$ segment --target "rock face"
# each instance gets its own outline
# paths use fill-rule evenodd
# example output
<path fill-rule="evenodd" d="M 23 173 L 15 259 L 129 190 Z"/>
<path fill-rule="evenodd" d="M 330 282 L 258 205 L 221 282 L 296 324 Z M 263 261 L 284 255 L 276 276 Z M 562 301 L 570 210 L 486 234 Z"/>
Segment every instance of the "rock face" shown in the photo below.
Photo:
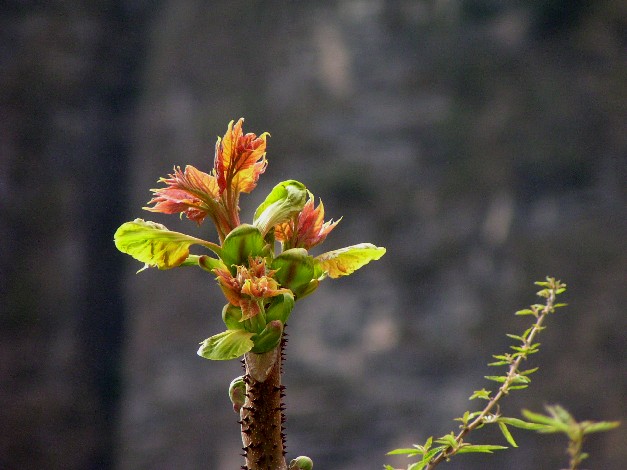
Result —
<path fill-rule="evenodd" d="M 188 162 L 207 171 L 212 164 L 214 139 L 223 133 L 229 120 L 246 117 L 245 130 L 269 133 L 268 168 L 255 192 L 241 201 L 244 221 L 273 185 L 287 178 L 299 179 L 323 200 L 328 217 L 345 217 L 323 246 L 327 250 L 367 240 L 388 249 L 386 257 L 348 279 L 325 283 L 315 295 L 298 303 L 291 318 L 285 370 L 288 457 L 311 455 L 317 468 L 337 470 L 380 468 L 385 462 L 404 467 L 408 461 L 385 456 L 385 452 L 454 430 L 453 419 L 474 404 L 466 397 L 484 386 L 491 355 L 506 351 L 505 333 L 521 333 L 528 325 L 512 313 L 534 301 L 532 282 L 550 274 L 569 283 L 568 308 L 549 319 L 531 388 L 507 399 L 502 412 L 517 417 L 522 407 L 540 411 L 544 403 L 560 403 L 582 419 L 624 419 L 625 321 L 625 205 L 624 68 L 619 1 L 604 1 L 587 8 L 583 2 L 388 2 L 347 0 L 335 2 L 182 2 L 103 2 L 75 7 L 58 0 L 39 8 L 19 2 L 0 13 L 0 159 L 0 237 L 0 358 L 0 468 L 234 469 L 242 465 L 239 429 L 227 395 L 229 381 L 242 372 L 238 362 L 211 363 L 195 355 L 197 343 L 220 330 L 223 299 L 211 276 L 199 270 L 148 271 L 134 275 L 139 266 L 115 251 L 111 238 L 117 225 L 139 216 L 200 237 L 213 238 L 212 226 L 141 211 L 157 178 Z M 461 457 L 450 468 L 560 468 L 564 461 L 562 444 L 517 432 L 520 449 L 486 457 Z M 591 468 L 618 468 L 626 459 L 623 428 L 588 441 Z M 479 433 L 471 442 L 501 443 L 501 438 Z"/>

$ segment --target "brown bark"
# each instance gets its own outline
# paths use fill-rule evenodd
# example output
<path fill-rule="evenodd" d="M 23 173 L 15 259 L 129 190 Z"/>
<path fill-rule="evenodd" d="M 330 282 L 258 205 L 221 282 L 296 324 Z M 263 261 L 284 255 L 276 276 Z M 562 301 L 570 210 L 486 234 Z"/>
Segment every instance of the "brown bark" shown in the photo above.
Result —
<path fill-rule="evenodd" d="M 281 384 L 283 341 L 281 346 L 265 354 L 259 354 L 249 353 L 245 355 L 246 374 L 244 380 L 246 387 L 246 400 L 240 411 L 241 427 L 244 455 L 246 461 L 242 469 L 247 470 L 287 470 L 287 465 L 285 459 L 285 445 L 283 405 L 281 401 L 284 394 L 284 388 Z"/>

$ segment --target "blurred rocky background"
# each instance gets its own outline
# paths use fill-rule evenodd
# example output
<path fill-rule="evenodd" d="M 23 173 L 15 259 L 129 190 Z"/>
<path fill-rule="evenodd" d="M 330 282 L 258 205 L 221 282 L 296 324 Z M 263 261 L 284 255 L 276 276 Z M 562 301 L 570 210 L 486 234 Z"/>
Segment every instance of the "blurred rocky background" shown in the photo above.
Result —
<path fill-rule="evenodd" d="M 242 465 L 238 426 L 226 393 L 229 381 L 242 372 L 237 362 L 211 363 L 196 356 L 197 343 L 220 330 L 222 298 L 211 277 L 197 269 L 134 274 L 140 265 L 114 249 L 113 231 L 126 220 L 143 217 L 198 236 L 215 237 L 210 226 L 141 211 L 157 178 L 188 162 L 209 171 L 216 137 L 223 134 L 229 120 L 245 116 L 247 132 L 269 131 L 268 167 L 256 192 L 242 199 L 244 221 L 276 182 L 290 177 L 304 182 L 324 202 L 328 217 L 345 217 L 322 248 L 328 250 L 364 241 L 387 247 L 387 255 L 348 279 L 325 282 L 316 294 L 298 304 L 290 322 L 286 369 L 288 457 L 306 453 L 321 470 L 380 469 L 385 462 L 404 467 L 408 460 L 384 454 L 457 428 L 452 419 L 476 403 L 466 400 L 473 390 L 491 386 L 481 376 L 496 372 L 484 365 L 510 345 L 505 333 L 521 333 L 530 323 L 512 313 L 536 301 L 532 282 L 551 274 L 569 283 L 568 307 L 551 318 L 529 367 L 541 366 L 530 388 L 506 399 L 502 412 L 517 417 L 522 407 L 540 411 L 545 403 L 560 403 L 581 419 L 627 419 L 626 276 L 626 6 L 621 0 L 503 0 L 172 1 L 22 1 L 2 1 L 0 24 L 0 469 L 195 469 L 232 470 Z M 565 467 L 564 438 L 515 432 L 521 447 L 492 456 L 459 456 L 447 469 L 555 469 Z M 616 431 L 588 439 L 589 469 L 620 470 L 627 460 L 627 424 Z M 485 429 L 471 438 L 474 443 L 504 443 L 500 436 Z"/>

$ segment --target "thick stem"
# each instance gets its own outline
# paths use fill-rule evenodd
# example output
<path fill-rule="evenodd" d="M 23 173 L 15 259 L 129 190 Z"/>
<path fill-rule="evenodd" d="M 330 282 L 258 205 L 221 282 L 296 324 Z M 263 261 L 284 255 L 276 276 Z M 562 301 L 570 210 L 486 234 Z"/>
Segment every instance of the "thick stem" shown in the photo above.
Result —
<path fill-rule="evenodd" d="M 283 340 L 275 350 L 262 354 L 246 353 L 245 358 L 246 373 L 244 380 L 246 387 L 246 400 L 240 411 L 241 427 L 244 455 L 246 462 L 242 469 L 249 470 L 287 470 L 287 465 L 285 459 L 284 430 L 283 426 L 284 418 L 283 413 L 284 407 L 281 401 L 284 394 L 284 388 L 281 384 Z"/>

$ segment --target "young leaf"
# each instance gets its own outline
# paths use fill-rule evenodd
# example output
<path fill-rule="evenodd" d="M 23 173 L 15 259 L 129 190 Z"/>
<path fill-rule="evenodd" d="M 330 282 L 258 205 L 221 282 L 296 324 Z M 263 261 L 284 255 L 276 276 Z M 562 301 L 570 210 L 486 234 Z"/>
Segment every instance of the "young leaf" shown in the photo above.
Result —
<path fill-rule="evenodd" d="M 505 376 L 484 376 L 486 379 L 501 383 L 504 383 L 507 379 L 507 377 Z"/>
<path fill-rule="evenodd" d="M 499 417 L 498 421 L 514 427 L 527 430 L 538 431 L 547 427 L 543 424 L 527 422 L 516 418 L 503 417 Z"/>
<path fill-rule="evenodd" d="M 617 427 L 620 425 L 620 421 L 613 421 L 611 422 L 604 421 L 600 422 L 585 422 L 581 424 L 584 429 L 584 434 L 588 434 L 598 432 L 603 432 L 608 431 Z"/>
<path fill-rule="evenodd" d="M 508 448 L 506 446 L 494 445 L 471 445 L 469 444 L 461 446 L 457 452 L 458 454 L 469 453 L 493 453 L 494 450 L 503 450 Z"/>
<path fill-rule="evenodd" d="M 416 455 L 422 455 L 423 451 L 416 448 L 400 448 L 387 452 L 386 456 L 387 455 L 407 455 L 408 457 L 412 457 Z"/>
<path fill-rule="evenodd" d="M 270 322 L 274 320 L 280 320 L 284 325 L 287 321 L 294 306 L 294 296 L 290 293 L 285 293 L 274 297 L 269 306 L 266 308 L 265 313 L 266 321 Z"/>
<path fill-rule="evenodd" d="M 213 360 L 228 360 L 237 358 L 241 356 L 252 349 L 254 345 L 251 337 L 255 334 L 244 330 L 228 330 L 208 338 L 202 342 L 197 354 L 202 357 Z"/>
<path fill-rule="evenodd" d="M 227 131 L 222 139 L 218 138 L 216 145 L 214 171 L 221 194 L 226 191 L 249 193 L 255 188 L 259 177 L 265 170 L 267 165 L 265 158 L 267 133 L 263 133 L 259 137 L 251 133 L 243 134 L 243 127 L 244 118 L 240 118 L 234 126 L 232 120 L 228 126 Z"/>
<path fill-rule="evenodd" d="M 236 273 L 234 266 L 243 265 L 247 265 L 250 257 L 263 256 L 267 255 L 269 251 L 262 235 L 256 227 L 246 224 L 242 224 L 231 231 L 226 237 L 222 245 L 222 249 L 221 258 L 224 264 L 228 267 L 232 274 Z"/>
<path fill-rule="evenodd" d="M 276 271 L 274 276 L 281 286 L 288 288 L 299 298 L 307 288 L 311 281 L 314 275 L 314 259 L 309 255 L 305 249 L 299 248 L 294 248 L 285 251 L 279 255 L 272 261 L 271 268 Z"/>
<path fill-rule="evenodd" d="M 469 400 L 477 399 L 477 398 L 481 399 L 490 400 L 490 396 L 491 392 L 487 390 L 484 388 L 485 389 L 474 391 L 474 392 L 469 398 Z"/>
<path fill-rule="evenodd" d="M 332 278 L 337 278 L 351 274 L 371 261 L 380 259 L 386 252 L 386 248 L 377 247 L 369 243 L 363 243 L 351 246 L 325 253 L 315 258 L 316 264 L 320 267 L 322 272 Z"/>
<path fill-rule="evenodd" d="M 510 432 L 505 423 L 501 420 L 497 420 L 497 423 L 503 435 L 508 442 L 508 443 L 514 447 L 518 447 Z"/>
<path fill-rule="evenodd" d="M 125 223 L 118 228 L 114 236 L 115 245 L 119 250 L 146 264 L 143 269 L 150 267 L 156 267 L 160 269 L 168 269 L 179 266 L 188 258 L 190 244 L 200 244 L 217 252 L 221 251 L 218 246 L 200 239 L 177 232 L 171 231 L 161 224 L 136 218 L 134 221 Z"/>
<path fill-rule="evenodd" d="M 289 180 L 280 183 L 275 186 L 262 204 L 256 210 L 254 216 L 253 223 L 264 236 L 278 224 L 285 222 L 302 210 L 306 203 L 308 194 L 305 186 L 300 182 L 293 180 Z"/>
<path fill-rule="evenodd" d="M 251 350 L 253 353 L 262 354 L 269 351 L 277 346 L 281 339 L 283 331 L 283 324 L 278 320 L 273 320 L 267 324 L 263 331 L 262 331 L 251 338 L 255 346 Z"/>

